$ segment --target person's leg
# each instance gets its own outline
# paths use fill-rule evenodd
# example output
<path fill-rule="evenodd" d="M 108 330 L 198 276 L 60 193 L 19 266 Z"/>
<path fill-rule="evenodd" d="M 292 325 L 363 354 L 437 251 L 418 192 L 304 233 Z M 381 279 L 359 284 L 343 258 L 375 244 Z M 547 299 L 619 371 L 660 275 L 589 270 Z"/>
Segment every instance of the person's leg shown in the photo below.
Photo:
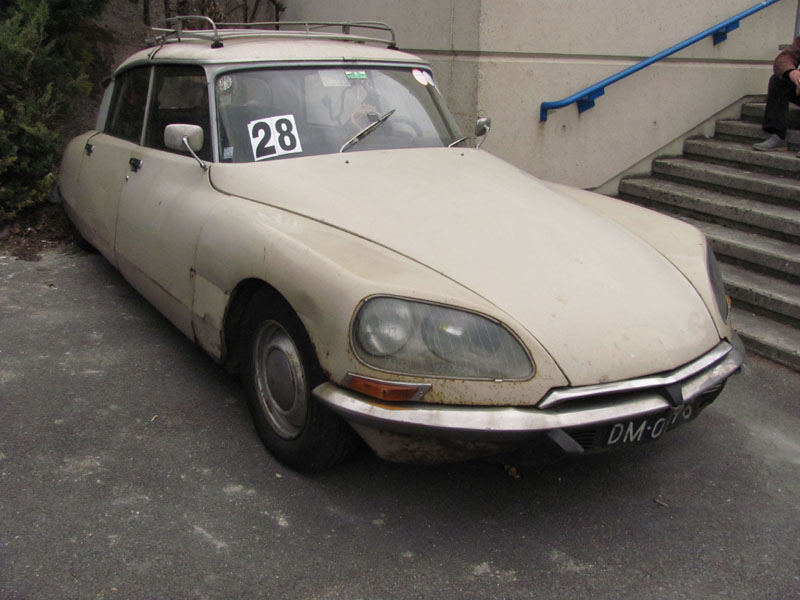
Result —
<path fill-rule="evenodd" d="M 773 74 L 769 81 L 767 101 L 762 125 L 762 129 L 769 133 L 777 135 L 780 139 L 785 139 L 787 129 L 789 105 L 789 101 L 797 103 L 796 87 L 792 82 Z"/>
<path fill-rule="evenodd" d="M 790 96 L 789 101 L 798 106 L 800 106 L 800 94 L 797 93 L 797 89 L 795 88 L 792 95 Z M 796 155 L 797 158 L 800 158 L 800 153 L 799 151 Z"/>
<path fill-rule="evenodd" d="M 753 149 L 761 151 L 786 150 L 788 146 L 785 140 L 788 122 L 789 101 L 794 101 L 795 93 L 795 86 L 789 81 L 775 75 L 772 75 L 769 81 L 767 100 L 761 129 L 772 135 L 763 141 L 753 144 Z"/>
<path fill-rule="evenodd" d="M 790 95 L 789 100 L 789 101 L 798 106 L 800 106 L 800 94 L 797 93 L 797 89 L 795 88 Z"/>

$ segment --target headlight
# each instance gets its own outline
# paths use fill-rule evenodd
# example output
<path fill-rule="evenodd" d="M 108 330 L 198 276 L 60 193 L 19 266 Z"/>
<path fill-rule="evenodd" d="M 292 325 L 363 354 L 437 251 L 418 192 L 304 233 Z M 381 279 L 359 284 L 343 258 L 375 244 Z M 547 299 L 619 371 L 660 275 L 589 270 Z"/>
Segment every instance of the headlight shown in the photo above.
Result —
<path fill-rule="evenodd" d="M 520 380 L 534 376 L 534 366 L 526 351 L 514 335 L 501 324 L 479 314 L 438 305 L 389 297 L 375 297 L 366 301 L 359 310 L 353 324 L 352 339 L 356 354 L 364 363 L 381 370 L 411 375 L 441 377 L 485 379 Z"/>
<path fill-rule="evenodd" d="M 370 304 L 369 310 L 362 310 L 360 314 L 359 325 L 357 332 L 358 347 L 362 348 L 368 355 L 376 357 L 384 357 L 395 354 L 406 345 L 413 331 L 413 319 L 409 305 L 401 300 L 387 298 L 382 302 Z"/>
<path fill-rule="evenodd" d="M 707 243 L 707 257 L 708 271 L 718 309 L 724 321 L 727 322 L 729 317 L 729 306 L 723 278 L 718 264 L 712 249 L 710 243 Z"/>

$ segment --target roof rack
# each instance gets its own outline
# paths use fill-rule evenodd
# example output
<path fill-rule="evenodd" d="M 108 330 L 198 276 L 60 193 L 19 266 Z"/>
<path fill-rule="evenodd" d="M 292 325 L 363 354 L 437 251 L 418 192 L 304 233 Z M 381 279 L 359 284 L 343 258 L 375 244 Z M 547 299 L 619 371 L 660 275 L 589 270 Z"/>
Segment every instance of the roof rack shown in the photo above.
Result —
<path fill-rule="evenodd" d="M 159 45 L 186 40 L 210 40 L 212 48 L 223 47 L 223 40 L 243 37 L 302 38 L 325 39 L 384 45 L 391 49 L 397 49 L 395 32 L 389 25 L 379 22 L 317 22 L 295 21 L 241 23 L 218 23 L 208 17 L 200 15 L 178 16 L 160 20 L 151 28 L 156 37 L 147 40 L 149 46 Z M 378 37 L 367 35 L 356 35 L 350 32 L 355 29 L 386 33 L 386 37 Z M 198 28 L 186 27 L 193 22 L 202 26 Z"/>

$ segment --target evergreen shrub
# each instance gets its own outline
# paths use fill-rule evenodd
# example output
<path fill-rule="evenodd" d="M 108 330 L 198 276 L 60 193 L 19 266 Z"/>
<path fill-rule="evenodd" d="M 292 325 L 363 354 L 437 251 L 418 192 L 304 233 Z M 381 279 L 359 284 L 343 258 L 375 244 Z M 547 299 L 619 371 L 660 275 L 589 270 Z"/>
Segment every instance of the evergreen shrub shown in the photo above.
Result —
<path fill-rule="evenodd" d="M 0 5 L 0 56 L 4 65 L 0 72 L 0 224 L 11 220 L 24 208 L 40 204 L 46 200 L 55 181 L 57 162 L 72 109 L 93 91 L 88 74 L 98 69 L 99 54 L 96 50 L 97 28 L 92 19 L 100 15 L 108 0 L 11 0 Z"/>

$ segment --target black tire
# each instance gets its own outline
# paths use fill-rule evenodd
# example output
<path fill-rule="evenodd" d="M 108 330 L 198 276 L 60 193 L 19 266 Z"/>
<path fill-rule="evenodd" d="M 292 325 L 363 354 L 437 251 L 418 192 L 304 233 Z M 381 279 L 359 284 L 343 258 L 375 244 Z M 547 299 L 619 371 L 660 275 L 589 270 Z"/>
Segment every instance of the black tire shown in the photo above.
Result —
<path fill-rule="evenodd" d="M 350 455 L 356 446 L 356 436 L 347 424 L 315 399 L 311 392 L 324 379 L 304 327 L 290 307 L 266 289 L 254 295 L 250 302 L 243 323 L 244 331 L 242 337 L 245 347 L 242 373 L 248 397 L 248 404 L 255 427 L 266 448 L 283 464 L 299 471 L 314 472 L 329 468 L 341 462 Z"/>

